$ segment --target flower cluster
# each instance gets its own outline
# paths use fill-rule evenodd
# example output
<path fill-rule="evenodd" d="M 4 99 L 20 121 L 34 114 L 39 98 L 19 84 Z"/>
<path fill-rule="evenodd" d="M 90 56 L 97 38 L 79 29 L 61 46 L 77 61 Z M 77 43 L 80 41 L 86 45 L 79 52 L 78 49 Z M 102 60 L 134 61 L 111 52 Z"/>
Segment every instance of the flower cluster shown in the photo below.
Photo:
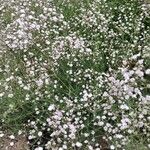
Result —
<path fill-rule="evenodd" d="M 126 145 L 131 141 L 131 137 L 140 137 L 144 142 L 144 147 L 148 147 L 150 142 L 150 113 L 149 109 L 150 105 L 150 81 L 149 42 L 150 32 L 148 8 L 139 1 L 135 0 L 126 1 L 95 0 L 87 2 L 83 1 L 77 3 L 70 0 L 64 0 L 60 3 L 53 0 L 17 0 L 19 1 L 12 0 L 11 2 L 3 1 L 0 8 L 0 16 L 2 27 L 0 30 L 3 36 L 1 37 L 0 46 L 4 46 L 0 51 L 0 106 L 1 104 L 0 112 L 2 112 L 0 116 L 0 138 L 4 137 L 6 132 L 14 133 L 11 137 L 12 141 L 9 146 L 14 146 L 15 134 L 27 134 L 27 141 L 31 149 L 38 150 L 56 150 L 79 149 L 85 150 L 126 149 Z"/>

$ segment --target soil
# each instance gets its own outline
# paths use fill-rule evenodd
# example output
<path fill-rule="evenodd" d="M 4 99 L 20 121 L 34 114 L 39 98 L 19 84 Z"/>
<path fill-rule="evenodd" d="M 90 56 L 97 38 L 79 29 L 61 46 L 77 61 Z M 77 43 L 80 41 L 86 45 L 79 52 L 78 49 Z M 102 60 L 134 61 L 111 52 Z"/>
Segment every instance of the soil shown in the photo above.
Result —
<path fill-rule="evenodd" d="M 26 136 L 19 136 L 14 139 L 16 140 L 12 140 L 9 138 L 3 137 L 5 138 L 0 138 L 0 150 L 29 150 L 29 145 L 28 147 L 27 141 L 25 137 Z M 14 145 L 12 146 L 10 146 L 11 141 L 12 142 L 14 142 Z"/>

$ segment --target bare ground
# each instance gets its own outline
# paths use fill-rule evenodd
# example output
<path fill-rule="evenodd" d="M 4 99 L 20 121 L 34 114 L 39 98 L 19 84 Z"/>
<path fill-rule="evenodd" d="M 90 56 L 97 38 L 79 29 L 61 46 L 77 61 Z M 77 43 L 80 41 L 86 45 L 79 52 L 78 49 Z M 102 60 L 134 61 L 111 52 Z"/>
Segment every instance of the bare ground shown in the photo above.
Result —
<path fill-rule="evenodd" d="M 3 137 L 5 138 L 0 138 L 0 150 L 29 150 L 29 145 L 28 147 L 27 141 L 25 137 L 26 136 L 17 136 L 15 140 L 11 140 L 10 138 Z M 14 142 L 14 145 L 12 146 L 9 144 L 12 142 Z"/>

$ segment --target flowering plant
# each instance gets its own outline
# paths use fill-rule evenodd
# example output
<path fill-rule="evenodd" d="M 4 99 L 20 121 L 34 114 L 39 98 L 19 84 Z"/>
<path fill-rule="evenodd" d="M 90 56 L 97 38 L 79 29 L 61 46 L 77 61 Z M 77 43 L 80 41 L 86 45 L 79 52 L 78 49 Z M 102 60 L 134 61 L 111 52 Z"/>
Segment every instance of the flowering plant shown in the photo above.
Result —
<path fill-rule="evenodd" d="M 6 0 L 1 3 L 0 10 L 1 30 L 0 55 L 0 106 L 0 121 L 0 138 L 4 136 L 6 131 L 14 134 L 10 136 L 13 141 L 16 134 L 26 134 L 31 149 L 40 150 L 54 150 L 77 149 L 87 150 L 116 149 L 127 149 L 126 145 L 134 139 L 143 141 L 144 148 L 150 147 L 150 113 L 149 109 L 150 105 L 150 63 L 149 59 L 150 27 L 149 8 L 145 6 L 142 2 L 135 0 L 88 0 L 78 1 L 64 0 L 60 1 L 50 0 L 12 0 L 9 2 Z M 9 146 L 13 146 L 12 142 Z"/>

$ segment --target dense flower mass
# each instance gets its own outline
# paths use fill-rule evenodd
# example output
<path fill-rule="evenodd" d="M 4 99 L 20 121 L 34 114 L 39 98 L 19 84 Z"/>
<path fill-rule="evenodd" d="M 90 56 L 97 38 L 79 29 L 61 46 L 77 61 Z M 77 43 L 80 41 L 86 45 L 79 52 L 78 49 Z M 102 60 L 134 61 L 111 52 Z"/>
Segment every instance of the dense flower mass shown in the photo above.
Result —
<path fill-rule="evenodd" d="M 134 139 L 138 141 L 142 140 L 144 149 L 150 148 L 150 22 L 149 7 L 142 2 L 137 0 L 87 0 L 80 1 L 62 0 L 58 1 L 52 0 L 3 0 L 0 5 L 0 106 L 0 141 L 4 136 L 8 135 L 11 140 L 10 147 L 14 146 L 16 136 L 23 134 L 27 136 L 27 141 L 31 149 L 38 150 L 67 150 L 71 149 L 88 150 L 103 150 L 107 149 L 114 150 L 127 149 L 126 145 Z"/>

